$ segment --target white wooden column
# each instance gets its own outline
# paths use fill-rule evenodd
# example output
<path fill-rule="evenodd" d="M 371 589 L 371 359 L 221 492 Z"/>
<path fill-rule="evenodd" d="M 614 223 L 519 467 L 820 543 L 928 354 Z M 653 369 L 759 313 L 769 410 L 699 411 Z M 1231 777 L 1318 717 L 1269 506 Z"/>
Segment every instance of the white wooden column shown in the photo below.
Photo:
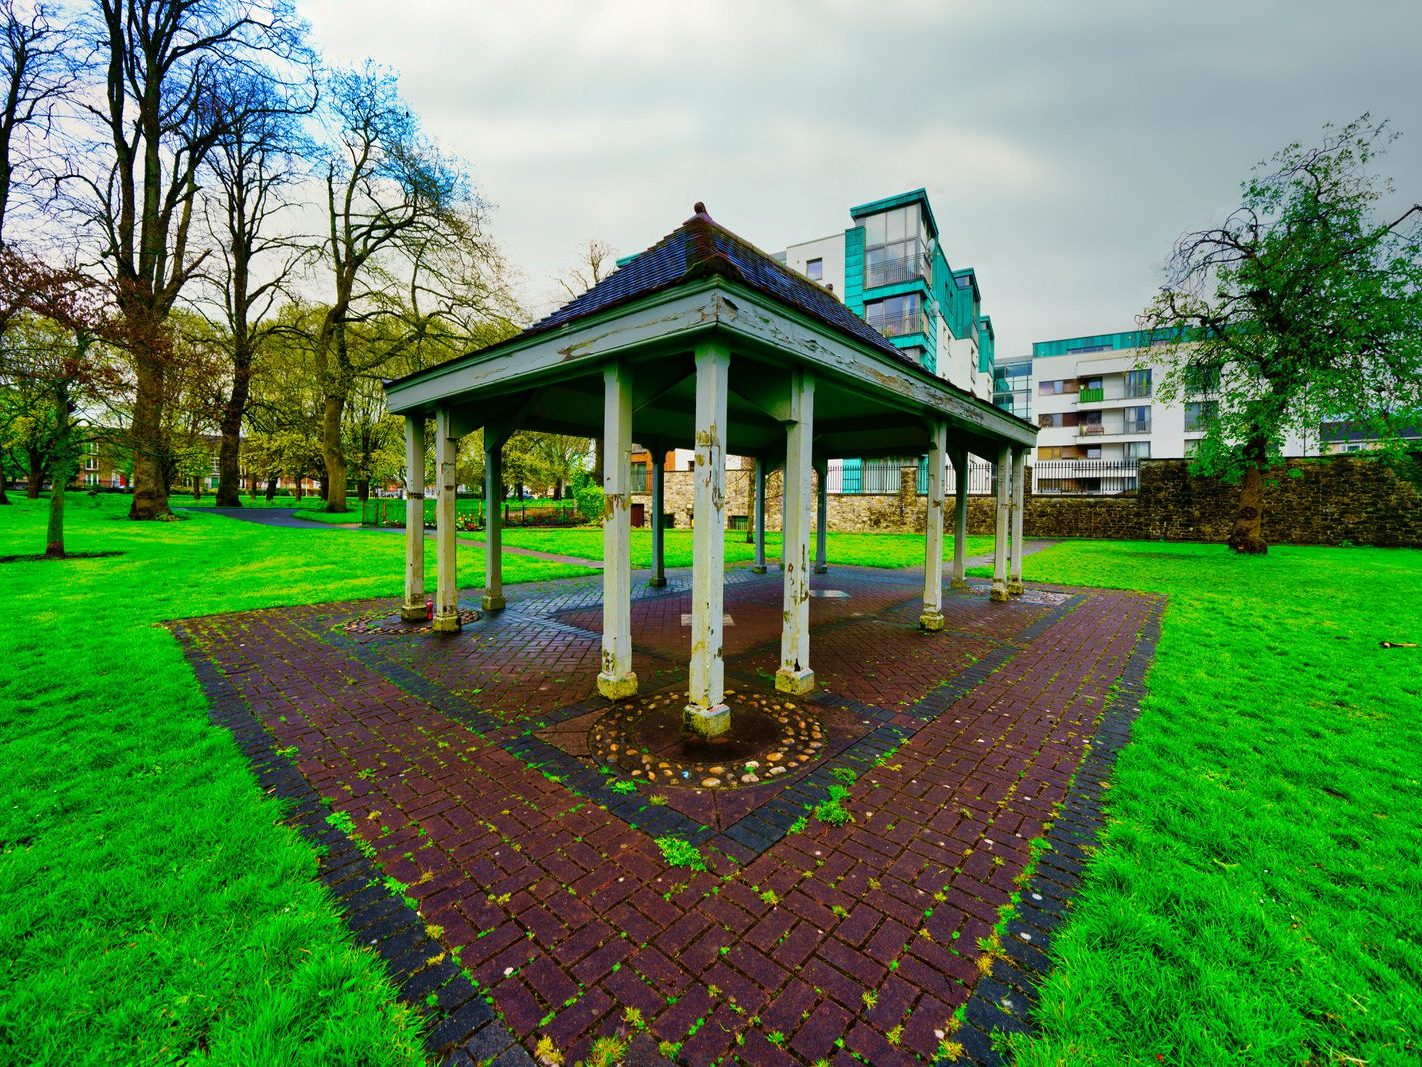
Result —
<path fill-rule="evenodd" d="M 724 611 L 725 441 L 730 353 L 723 341 L 699 343 L 695 353 L 696 373 L 693 553 L 691 619 L 691 647 L 688 700 L 682 721 L 685 729 L 702 737 L 716 737 L 730 729 L 730 712 L 724 701 L 723 623 Z"/>
<path fill-rule="evenodd" d="M 1018 448 L 1013 451 L 1012 482 L 1011 524 L 1010 534 L 1011 542 L 1010 566 L 1007 587 L 1010 595 L 1021 595 L 1024 591 L 1022 576 L 1023 544 L 1023 517 L 1025 486 L 1025 469 L 1026 449 Z"/>
<path fill-rule="evenodd" d="M 412 414 L 405 417 L 406 459 L 406 559 L 404 597 L 401 612 L 402 621 L 412 623 L 424 623 L 428 617 L 425 589 L 424 471 L 425 467 L 425 430 L 423 414 Z"/>
<path fill-rule="evenodd" d="M 1000 602 L 1009 599 L 1006 583 L 1007 565 L 1007 545 L 1010 491 L 1011 485 L 1011 449 L 1005 445 L 1000 448 L 995 468 L 996 482 L 996 513 L 993 579 L 990 594 L 991 600 Z"/>
<path fill-rule="evenodd" d="M 782 561 L 784 569 L 783 623 L 780 666 L 775 677 L 777 690 L 798 694 L 808 693 L 814 686 L 814 675 L 809 665 L 809 564 L 808 535 L 810 520 L 811 449 L 813 431 L 814 377 L 806 371 L 796 370 L 791 373 L 786 459 L 784 469 L 784 515 Z"/>
<path fill-rule="evenodd" d="M 457 440 L 453 435 L 450 410 L 444 406 L 436 412 L 436 460 L 438 483 L 436 510 L 437 585 L 432 629 L 438 633 L 457 633 L 461 627 L 458 613 L 456 515 L 457 476 L 456 472 Z"/>
<path fill-rule="evenodd" d="M 816 549 L 813 573 L 824 574 L 828 572 L 826 549 L 828 500 L 827 486 L 828 474 L 828 460 L 822 457 L 814 465 L 817 486 L 816 495 Z"/>
<path fill-rule="evenodd" d="M 954 556 L 951 577 L 951 588 L 965 591 L 968 587 L 965 574 L 968 508 L 969 472 L 968 455 L 965 448 L 959 447 L 951 452 L 955 475 L 955 503 Z"/>
<path fill-rule="evenodd" d="M 664 491 L 665 487 L 664 476 L 665 449 L 657 444 L 649 445 L 651 490 L 650 494 L 652 549 L 650 587 L 662 588 L 667 585 L 664 557 Z"/>
<path fill-rule="evenodd" d="M 765 527 L 766 515 L 765 502 L 767 486 L 767 466 L 764 457 L 755 458 L 756 468 L 756 477 L 754 511 L 754 525 L 755 549 L 754 560 L 751 570 L 756 573 L 763 574 L 767 571 L 765 556 Z"/>
<path fill-rule="evenodd" d="M 928 475 L 926 513 L 926 546 L 923 604 L 919 625 L 927 632 L 940 632 L 946 627 L 942 609 L 943 545 L 947 425 L 940 420 L 933 423 L 928 458 Z"/>
<path fill-rule="evenodd" d="M 632 427 L 632 394 L 630 369 L 619 363 L 611 363 L 604 370 L 604 431 L 603 440 L 604 539 L 602 660 L 597 682 L 599 692 L 610 699 L 627 697 L 637 693 L 638 681 L 633 671 L 630 626 L 630 459 Z"/>
<path fill-rule="evenodd" d="M 503 438 L 493 436 L 490 427 L 485 428 L 485 487 L 484 495 L 485 513 L 484 534 L 485 556 L 485 589 L 481 604 L 485 611 L 502 610 L 506 605 L 502 581 L 502 519 L 503 503 L 502 458 Z"/>

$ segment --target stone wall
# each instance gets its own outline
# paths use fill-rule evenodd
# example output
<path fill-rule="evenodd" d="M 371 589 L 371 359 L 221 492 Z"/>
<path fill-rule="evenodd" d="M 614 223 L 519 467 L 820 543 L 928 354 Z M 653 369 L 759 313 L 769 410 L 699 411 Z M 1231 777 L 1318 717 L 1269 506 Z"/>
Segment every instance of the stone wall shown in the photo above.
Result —
<path fill-rule="evenodd" d="M 1379 545 L 1422 547 L 1422 458 L 1414 458 L 1403 472 L 1380 460 L 1343 455 L 1291 460 L 1267 477 L 1263 535 L 1268 543 Z M 1142 460 L 1137 494 L 1118 496 L 1026 496 L 1023 530 L 1026 536 L 1224 542 L 1233 520 L 1238 488 L 1190 475 L 1186 460 Z M 904 467 L 899 494 L 833 495 L 829 499 L 830 530 L 922 532 L 925 521 L 925 500 L 915 492 L 916 469 Z M 677 470 L 666 474 L 666 503 L 677 527 L 690 526 L 692 507 L 692 473 Z M 727 515 L 753 520 L 754 471 L 727 472 Z M 994 529 L 994 499 L 985 495 L 969 497 L 969 533 L 992 534 Z M 775 471 L 767 481 L 767 529 L 780 530 L 781 474 Z M 649 502 L 642 494 L 633 500 Z"/>

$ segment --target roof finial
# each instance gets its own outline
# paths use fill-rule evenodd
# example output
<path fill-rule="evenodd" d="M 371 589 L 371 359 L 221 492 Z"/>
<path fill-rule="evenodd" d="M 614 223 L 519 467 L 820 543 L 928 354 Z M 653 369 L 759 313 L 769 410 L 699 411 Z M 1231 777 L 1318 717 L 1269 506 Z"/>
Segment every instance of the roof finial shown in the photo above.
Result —
<path fill-rule="evenodd" d="M 703 201 L 697 201 L 694 205 L 693 211 L 695 216 L 704 218 L 709 220 L 710 218 L 705 205 Z"/>

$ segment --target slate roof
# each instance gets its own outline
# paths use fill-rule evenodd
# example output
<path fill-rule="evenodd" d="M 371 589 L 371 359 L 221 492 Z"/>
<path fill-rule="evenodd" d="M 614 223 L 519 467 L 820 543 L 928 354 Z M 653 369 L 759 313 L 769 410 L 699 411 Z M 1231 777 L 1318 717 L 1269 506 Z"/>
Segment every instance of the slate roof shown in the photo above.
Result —
<path fill-rule="evenodd" d="M 720 276 L 761 292 L 913 367 L 921 369 L 919 362 L 899 350 L 822 286 L 790 269 L 715 222 L 698 202 L 696 213 L 676 230 L 626 263 L 586 292 L 539 321 L 512 340 L 517 340 L 576 322 L 589 315 L 693 279 Z"/>

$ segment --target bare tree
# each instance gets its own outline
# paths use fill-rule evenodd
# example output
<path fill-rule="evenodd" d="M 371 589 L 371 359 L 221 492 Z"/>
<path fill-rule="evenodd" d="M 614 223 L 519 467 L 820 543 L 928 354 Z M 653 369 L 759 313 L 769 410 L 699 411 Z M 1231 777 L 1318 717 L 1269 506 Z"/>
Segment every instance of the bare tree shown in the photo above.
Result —
<path fill-rule="evenodd" d="M 616 251 L 611 245 L 593 237 L 580 250 L 580 261 L 555 279 L 568 300 L 574 299 L 591 289 L 615 269 Z"/>
<path fill-rule="evenodd" d="M 116 302 L 123 319 L 135 382 L 131 431 L 135 486 L 130 518 L 150 519 L 170 516 L 164 477 L 163 407 L 167 400 L 166 371 L 174 346 L 169 343 L 167 319 L 184 287 L 199 272 L 205 256 L 192 227 L 202 171 L 234 121 L 232 108 L 222 104 L 221 93 L 240 74 L 276 79 L 275 68 L 301 56 L 303 27 L 283 0 L 94 0 L 87 29 L 98 47 L 91 70 L 100 77 L 100 91 L 82 105 L 98 135 L 84 156 L 106 160 L 98 171 L 81 166 L 66 175 L 73 205 L 98 234 Z"/>
<path fill-rule="evenodd" d="M 54 107 L 72 88 L 75 72 L 69 33 L 55 26 L 53 6 L 37 2 L 26 13 L 12 0 L 0 0 L 0 80 L 4 96 L 0 101 L 0 248 L 5 245 L 5 225 L 10 213 L 12 192 L 17 172 L 36 161 L 38 152 L 37 140 L 49 131 Z M 26 138 L 27 134 L 37 134 L 39 138 Z"/>
<path fill-rule="evenodd" d="M 222 107 L 231 112 L 225 132 L 213 153 L 211 166 L 216 192 L 204 203 L 209 231 L 218 252 L 218 265 L 210 271 L 230 337 L 230 380 L 220 416 L 219 480 L 216 497 L 218 506 L 240 507 L 240 452 L 242 424 L 250 395 L 253 364 L 262 345 L 276 327 L 272 312 L 301 256 L 300 243 L 288 233 L 273 232 L 280 215 L 292 204 L 288 193 L 301 178 L 297 159 L 303 142 L 294 118 L 315 106 L 314 81 L 305 97 L 280 92 L 267 79 L 247 78 L 224 91 Z"/>
<path fill-rule="evenodd" d="M 480 208 L 463 167 L 421 136 L 416 119 L 399 95 L 394 75 L 369 63 L 361 69 L 337 71 L 328 78 L 323 106 L 332 147 L 325 180 L 328 232 L 322 252 L 335 289 L 315 339 L 316 362 L 324 397 L 322 436 L 327 483 L 327 511 L 347 511 L 347 460 L 342 439 L 343 413 L 359 378 L 420 352 L 435 333 L 442 345 L 468 328 L 470 314 L 484 313 L 498 284 L 488 282 L 489 246 L 482 234 Z M 355 331 L 365 332 L 360 344 L 355 343 Z"/>

